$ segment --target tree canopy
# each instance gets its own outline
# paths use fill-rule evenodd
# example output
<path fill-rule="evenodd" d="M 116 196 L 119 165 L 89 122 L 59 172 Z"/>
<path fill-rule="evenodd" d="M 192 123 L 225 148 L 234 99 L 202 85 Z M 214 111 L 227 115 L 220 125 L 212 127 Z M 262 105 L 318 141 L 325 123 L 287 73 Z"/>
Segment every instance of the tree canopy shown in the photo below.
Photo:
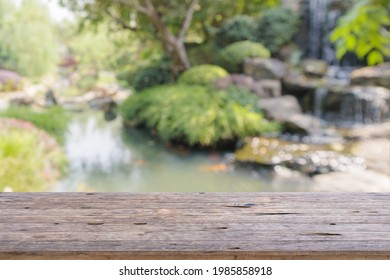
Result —
<path fill-rule="evenodd" d="M 0 0 L 0 66 L 4 68 L 11 69 L 19 72 L 24 75 L 35 77 L 43 75 L 54 69 L 58 60 L 58 47 L 54 29 L 49 17 L 46 7 L 36 0 L 23 1 L 21 7 L 17 8 L 13 6 L 11 1 L 4 0 Z"/>
<path fill-rule="evenodd" d="M 265 6 L 275 5 L 279 0 L 257 0 L 253 1 L 243 0 L 219 0 L 215 1 L 195 0 L 185 0 L 181 1 L 171 0 L 97 0 L 93 1 L 65 0 L 61 0 L 62 4 L 70 8 L 83 14 L 85 19 L 93 22 L 97 22 L 109 17 L 122 27 L 131 30 L 144 32 L 152 36 L 160 41 L 166 54 L 172 59 L 173 72 L 179 72 L 189 68 L 190 64 L 184 44 L 188 33 L 191 27 L 195 31 L 197 27 L 205 33 L 207 33 L 207 25 L 212 25 L 221 20 L 237 13 L 252 13 Z"/>
<path fill-rule="evenodd" d="M 331 35 L 331 41 L 336 42 L 337 58 L 340 59 L 349 51 L 355 52 L 358 58 L 362 59 L 366 58 L 369 65 L 375 65 L 384 61 L 384 56 L 390 56 L 390 0 L 359 0 L 347 14 L 340 19 L 337 27 Z"/>

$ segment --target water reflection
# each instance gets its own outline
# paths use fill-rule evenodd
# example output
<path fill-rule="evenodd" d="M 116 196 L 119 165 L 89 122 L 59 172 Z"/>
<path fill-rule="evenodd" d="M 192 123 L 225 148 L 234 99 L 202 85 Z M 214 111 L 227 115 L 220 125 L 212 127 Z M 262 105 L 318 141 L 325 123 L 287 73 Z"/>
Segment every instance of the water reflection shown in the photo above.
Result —
<path fill-rule="evenodd" d="M 307 191 L 311 183 L 310 180 L 296 174 L 275 172 L 271 170 L 251 170 L 247 168 L 236 168 L 228 162 L 231 155 L 212 152 L 192 152 L 166 147 L 155 138 L 141 131 L 132 129 L 123 129 L 120 119 L 109 122 L 104 121 L 104 114 L 92 113 L 83 113 L 76 115 L 70 126 L 66 138 L 65 149 L 69 159 L 69 171 L 67 176 L 55 187 L 54 191 L 81 191 L 130 192 L 193 191 L 224 192 L 247 191 L 255 192 L 260 191 Z"/>

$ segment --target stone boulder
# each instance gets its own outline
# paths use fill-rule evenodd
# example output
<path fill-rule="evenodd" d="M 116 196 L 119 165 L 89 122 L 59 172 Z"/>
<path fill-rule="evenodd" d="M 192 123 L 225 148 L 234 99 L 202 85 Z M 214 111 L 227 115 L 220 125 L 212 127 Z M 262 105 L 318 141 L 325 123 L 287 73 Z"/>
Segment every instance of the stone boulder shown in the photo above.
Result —
<path fill-rule="evenodd" d="M 317 108 L 322 116 L 329 119 L 338 121 L 340 120 L 349 122 L 364 123 L 380 123 L 390 118 L 390 90 L 382 87 L 368 86 L 364 87 L 356 86 L 328 86 L 324 95 L 321 99 L 321 104 L 316 104 L 321 108 Z"/>
<path fill-rule="evenodd" d="M 264 99 L 260 100 L 259 106 L 265 113 L 267 117 L 276 120 L 281 120 L 288 119 L 292 115 L 298 114 L 302 114 L 301 108 L 296 97 L 289 95 L 285 95 L 280 97 L 274 98 Z"/>
<path fill-rule="evenodd" d="M 283 84 L 283 92 L 299 97 L 303 97 L 309 94 L 313 95 L 316 89 L 323 86 L 327 84 L 327 82 L 325 79 L 316 77 L 309 77 L 303 74 L 296 70 L 290 70 L 283 79 L 282 86 Z"/>
<path fill-rule="evenodd" d="M 302 61 L 302 63 L 303 73 L 306 75 L 310 77 L 325 77 L 328 71 L 328 65 L 326 61 L 314 59 L 306 59 Z"/>
<path fill-rule="evenodd" d="M 260 97 L 263 98 L 277 97 L 281 95 L 281 82 L 278 80 L 264 80 L 258 81 L 254 80 L 251 76 L 242 74 L 232 74 L 232 75 L 218 79 L 214 83 L 214 87 L 218 89 L 225 89 L 231 86 L 236 86 L 245 89 L 254 93 Z"/>
<path fill-rule="evenodd" d="M 315 152 L 310 152 L 286 162 L 286 166 L 291 169 L 299 171 L 310 176 L 318 174 L 323 174 L 333 172 L 344 172 L 352 170 L 364 170 L 366 166 L 363 158 L 354 156 L 348 156 L 337 153 L 333 151 L 313 151 Z"/>
<path fill-rule="evenodd" d="M 15 90 L 20 89 L 22 81 L 22 77 L 17 73 L 12 71 L 1 69 L 0 70 L 0 92 L 3 91 L 11 91 Z"/>
<path fill-rule="evenodd" d="M 283 132 L 287 133 L 305 135 L 315 134 L 320 129 L 321 125 L 321 121 L 317 118 L 310 115 L 303 114 L 300 106 L 297 100 L 294 96 L 287 95 L 276 98 L 261 99 L 259 103 L 259 106 L 264 112 L 267 118 L 273 120 L 277 121 L 282 123 L 282 128 Z"/>
<path fill-rule="evenodd" d="M 352 85 L 371 86 L 380 86 L 385 88 L 390 89 L 390 62 L 376 66 L 360 68 L 352 72 L 350 77 Z"/>
<path fill-rule="evenodd" d="M 368 169 L 370 169 L 390 176 L 390 138 L 379 138 L 377 139 L 372 139 L 360 141 L 354 145 L 353 150 L 354 154 L 365 159 Z"/>
<path fill-rule="evenodd" d="M 344 172 L 352 170 L 364 170 L 366 166 L 363 158 L 347 154 L 349 147 L 343 144 L 334 145 L 330 144 L 311 144 L 288 141 L 272 138 L 256 137 L 249 140 L 243 147 L 236 151 L 236 162 L 239 164 L 248 164 L 266 166 L 282 165 L 310 176 L 317 174 L 332 172 Z"/>
<path fill-rule="evenodd" d="M 314 135 L 318 133 L 321 128 L 321 120 L 317 118 L 310 115 L 304 114 L 295 114 L 284 120 L 283 121 L 283 132 L 292 134 L 309 135 Z"/>
<path fill-rule="evenodd" d="M 236 151 L 236 162 L 240 163 L 244 163 L 264 165 L 269 166 L 278 165 L 293 159 L 302 155 L 312 150 L 314 148 L 307 144 L 285 141 L 274 138 L 255 137 L 251 139 L 240 149 Z"/>
<path fill-rule="evenodd" d="M 244 62 L 244 73 L 251 76 L 256 80 L 264 80 L 262 79 L 270 80 L 281 79 L 285 75 L 286 71 L 286 65 L 281 61 L 276 59 L 256 58 L 247 58 Z"/>

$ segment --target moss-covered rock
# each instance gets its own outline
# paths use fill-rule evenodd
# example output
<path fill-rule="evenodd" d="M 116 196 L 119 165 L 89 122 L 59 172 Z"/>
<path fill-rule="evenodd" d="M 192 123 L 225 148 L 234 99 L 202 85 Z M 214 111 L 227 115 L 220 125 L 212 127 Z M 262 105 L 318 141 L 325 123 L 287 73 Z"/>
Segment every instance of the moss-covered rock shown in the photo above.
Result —
<path fill-rule="evenodd" d="M 237 73 L 243 71 L 243 63 L 246 58 L 269 58 L 271 54 L 269 50 L 262 45 L 262 44 L 249 41 L 240 41 L 242 42 L 237 42 L 230 45 L 224 48 L 221 52 L 218 59 L 221 66 L 227 70 L 232 73 Z"/>

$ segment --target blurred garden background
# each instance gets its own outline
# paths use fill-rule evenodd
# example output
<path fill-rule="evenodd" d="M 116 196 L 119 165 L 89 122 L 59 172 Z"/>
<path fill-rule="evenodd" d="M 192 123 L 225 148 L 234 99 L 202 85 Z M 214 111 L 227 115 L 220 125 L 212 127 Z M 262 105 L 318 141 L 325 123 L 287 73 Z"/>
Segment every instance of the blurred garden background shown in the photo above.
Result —
<path fill-rule="evenodd" d="M 0 191 L 118 191 L 135 192 L 164 191 L 252 191 L 390 191 L 390 0 L 182 0 L 0 0 Z"/>

